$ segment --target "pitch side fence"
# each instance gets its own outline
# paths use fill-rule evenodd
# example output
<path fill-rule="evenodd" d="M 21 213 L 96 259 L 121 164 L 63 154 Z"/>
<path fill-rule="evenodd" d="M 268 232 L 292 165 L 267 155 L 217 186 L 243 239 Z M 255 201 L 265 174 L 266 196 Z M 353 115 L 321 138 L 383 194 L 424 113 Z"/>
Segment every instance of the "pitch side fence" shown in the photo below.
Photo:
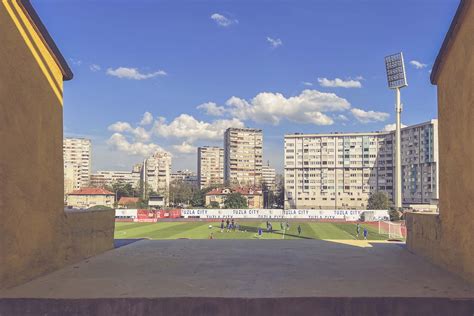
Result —
<path fill-rule="evenodd" d="M 306 220 L 341 221 L 360 221 L 363 217 L 365 221 L 384 221 L 389 220 L 389 215 L 388 210 L 327 210 L 293 209 L 288 210 L 278 209 L 201 209 L 196 209 L 153 210 L 129 209 L 116 209 L 116 221 L 153 222 L 165 220 L 217 220 L 231 218 L 244 220 L 261 219 L 280 219 L 291 220 L 295 219 Z"/>

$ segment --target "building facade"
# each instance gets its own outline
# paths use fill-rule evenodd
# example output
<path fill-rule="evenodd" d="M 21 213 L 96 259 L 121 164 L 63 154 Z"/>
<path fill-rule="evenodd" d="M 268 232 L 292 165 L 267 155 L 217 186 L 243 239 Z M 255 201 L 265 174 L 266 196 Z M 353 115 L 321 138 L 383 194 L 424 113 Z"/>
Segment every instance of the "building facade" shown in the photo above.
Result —
<path fill-rule="evenodd" d="M 85 209 L 96 206 L 106 206 L 112 208 L 114 207 L 115 199 L 115 194 L 107 190 L 100 188 L 82 188 L 72 192 L 67 195 L 67 206 L 72 208 Z"/>
<path fill-rule="evenodd" d="M 407 205 L 426 204 L 437 204 L 439 196 L 439 189 L 438 185 L 439 181 L 438 160 L 439 162 L 438 139 L 438 120 L 434 119 L 431 121 L 403 128 L 401 134 L 402 184 L 402 202 Z"/>
<path fill-rule="evenodd" d="M 64 138 L 63 143 L 64 178 L 64 189 L 66 194 L 84 187 L 88 187 L 90 185 L 91 167 L 91 140 L 83 138 Z"/>
<path fill-rule="evenodd" d="M 155 192 L 159 195 L 164 197 L 166 202 L 168 201 L 169 191 L 169 187 L 171 179 L 171 173 L 172 157 L 170 153 L 163 151 L 158 151 L 150 157 L 144 160 L 142 171 L 142 179 L 144 188 L 146 188 L 145 192 L 151 191 Z"/>
<path fill-rule="evenodd" d="M 394 132 L 375 132 L 371 133 L 302 134 L 285 135 L 285 208 L 330 209 L 366 209 L 370 195 L 375 192 L 384 192 L 393 200 L 394 188 Z M 429 203 L 437 199 L 438 172 L 437 167 L 437 120 L 402 128 L 402 195 L 404 205 Z"/>
<path fill-rule="evenodd" d="M 269 164 L 262 166 L 262 183 L 268 190 L 272 191 L 276 191 L 276 173 L 275 169 L 270 167 Z"/>
<path fill-rule="evenodd" d="M 263 147 L 263 134 L 261 129 L 241 128 L 228 128 L 225 133 L 224 138 L 224 181 L 227 185 L 234 186 L 245 186 L 260 187 L 262 183 L 262 169 Z"/>
<path fill-rule="evenodd" d="M 197 166 L 198 174 L 198 182 L 200 189 L 212 186 L 216 186 L 223 185 L 224 181 L 224 149 L 219 147 L 204 146 L 198 148 Z"/>
<path fill-rule="evenodd" d="M 140 181 L 141 177 L 140 168 L 138 171 L 132 170 L 134 171 L 98 171 L 92 174 L 91 173 L 91 178 L 90 182 L 91 186 L 96 187 L 101 187 L 110 186 L 114 183 L 120 182 L 126 184 L 131 184 L 133 188 L 137 189 L 140 185 Z"/>
<path fill-rule="evenodd" d="M 185 170 L 178 170 L 175 172 L 171 173 L 171 181 L 174 182 L 182 182 L 193 186 L 197 186 L 198 184 L 198 177 L 195 172 L 192 171 L 187 169 L 183 169 Z"/>

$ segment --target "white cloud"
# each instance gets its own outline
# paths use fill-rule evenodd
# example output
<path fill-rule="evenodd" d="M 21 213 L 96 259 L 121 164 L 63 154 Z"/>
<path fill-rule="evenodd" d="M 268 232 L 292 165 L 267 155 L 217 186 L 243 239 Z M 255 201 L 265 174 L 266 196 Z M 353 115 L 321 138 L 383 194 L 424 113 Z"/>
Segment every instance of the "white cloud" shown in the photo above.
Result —
<path fill-rule="evenodd" d="M 131 125 L 127 122 L 118 121 L 118 122 L 111 124 L 108 128 L 108 130 L 115 132 L 124 132 L 132 130 L 132 129 Z"/>
<path fill-rule="evenodd" d="M 344 114 L 340 114 L 336 116 L 336 119 L 342 121 L 348 121 L 349 119 Z"/>
<path fill-rule="evenodd" d="M 362 123 L 381 122 L 385 121 L 389 116 L 389 113 L 370 111 L 365 111 L 361 109 L 356 108 L 352 108 L 354 109 L 351 109 L 351 112 L 356 119 L 360 122 Z"/>
<path fill-rule="evenodd" d="M 147 132 L 143 127 L 139 127 L 133 128 L 128 122 L 124 122 L 118 121 L 118 122 L 111 124 L 108 128 L 108 130 L 119 133 L 128 133 L 134 136 L 135 141 L 146 141 L 150 140 L 151 134 L 152 133 Z"/>
<path fill-rule="evenodd" d="M 239 21 L 235 19 L 231 19 L 223 15 L 218 13 L 215 13 L 211 15 L 211 19 L 215 21 L 218 25 L 225 27 L 227 27 L 233 24 L 237 24 L 238 22 Z"/>
<path fill-rule="evenodd" d="M 419 61 L 415 60 L 411 60 L 409 63 L 415 67 L 417 69 L 422 69 L 427 67 L 427 64 L 425 64 Z"/>
<path fill-rule="evenodd" d="M 198 109 L 204 110 L 207 115 L 218 116 L 222 116 L 224 115 L 226 111 L 224 107 L 220 106 L 213 102 L 207 102 L 197 106 L 197 110 Z"/>
<path fill-rule="evenodd" d="M 361 88 L 362 86 L 361 82 L 359 81 L 362 79 L 358 79 L 354 80 L 355 79 L 344 80 L 337 78 L 333 79 L 333 80 L 325 78 L 319 78 L 317 79 L 321 86 L 326 87 L 332 87 L 353 88 Z"/>
<path fill-rule="evenodd" d="M 82 60 L 77 59 L 73 58 L 69 58 L 70 61 L 73 65 L 80 66 L 82 65 Z"/>
<path fill-rule="evenodd" d="M 396 128 L 396 124 L 394 123 L 392 124 L 388 124 L 384 126 L 383 131 L 389 132 L 390 131 L 394 131 Z M 407 126 L 402 123 L 401 126 L 403 128 Z"/>
<path fill-rule="evenodd" d="M 232 116 L 242 120 L 252 120 L 259 123 L 270 123 L 275 125 L 279 124 L 282 119 L 287 119 L 294 122 L 301 123 L 309 123 L 319 125 L 331 125 L 334 121 L 324 112 L 336 112 L 350 109 L 350 103 L 345 99 L 340 97 L 333 93 L 326 93 L 315 90 L 305 90 L 296 96 L 287 98 L 280 93 L 276 93 L 262 92 L 249 101 L 234 96 L 227 100 L 228 111 Z"/>
<path fill-rule="evenodd" d="M 115 133 L 108 139 L 107 143 L 110 147 L 126 153 L 130 155 L 139 155 L 144 157 L 149 156 L 159 150 L 164 150 L 156 144 L 152 143 L 147 144 L 142 142 L 131 142 L 123 135 L 119 133 Z"/>
<path fill-rule="evenodd" d="M 153 121 L 153 115 L 149 112 L 145 112 L 141 121 L 140 120 L 140 125 L 148 125 L 152 123 Z"/>
<path fill-rule="evenodd" d="M 244 127 L 244 123 L 237 119 L 236 118 L 227 120 L 217 120 L 210 122 L 199 121 L 192 116 L 187 114 L 181 114 L 168 124 L 164 118 L 160 118 L 156 120 L 153 129 L 155 135 L 167 138 L 180 138 L 185 139 L 189 144 L 197 140 L 222 140 L 223 135 L 225 130 L 230 127 Z"/>
<path fill-rule="evenodd" d="M 187 154 L 196 153 L 196 147 L 184 141 L 180 144 L 176 145 L 173 145 L 173 147 L 176 151 L 180 153 Z"/>
<path fill-rule="evenodd" d="M 306 86 L 313 86 L 313 83 L 304 81 L 301 83 Z"/>
<path fill-rule="evenodd" d="M 89 67 L 89 68 L 92 72 L 96 72 L 101 70 L 101 69 L 100 65 L 95 64 L 91 64 Z"/>
<path fill-rule="evenodd" d="M 267 41 L 271 44 L 272 48 L 276 48 L 282 45 L 283 43 L 281 39 L 277 38 L 266 37 Z"/>
<path fill-rule="evenodd" d="M 141 74 L 137 68 L 118 67 L 117 69 L 108 68 L 106 73 L 109 75 L 117 77 L 122 79 L 141 80 L 149 79 L 158 76 L 166 76 L 167 74 L 165 71 L 161 70 L 154 72 L 146 74 L 142 73 Z"/>

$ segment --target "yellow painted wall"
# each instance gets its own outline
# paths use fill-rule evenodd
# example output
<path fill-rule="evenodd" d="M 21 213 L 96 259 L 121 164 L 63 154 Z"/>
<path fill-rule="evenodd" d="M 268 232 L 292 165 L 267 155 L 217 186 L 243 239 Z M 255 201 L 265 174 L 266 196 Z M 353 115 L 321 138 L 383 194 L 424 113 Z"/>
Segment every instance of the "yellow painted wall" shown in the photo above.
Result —
<path fill-rule="evenodd" d="M 0 3 L 0 186 L 0 288 L 15 285 L 37 276 L 56 269 L 83 256 L 80 250 L 74 256 L 68 255 L 74 240 L 72 225 L 64 212 L 63 201 L 63 168 L 62 145 L 63 140 L 62 119 L 62 76 L 61 71 L 36 33 L 16 1 L 4 0 Z M 108 237 L 107 246 L 103 250 L 112 248 L 112 237 Z M 97 242 L 90 238 L 89 243 Z"/>
<path fill-rule="evenodd" d="M 471 4 L 463 23 L 442 67 L 438 82 L 439 149 L 440 163 L 440 210 L 438 236 L 434 233 L 428 224 L 434 220 L 420 215 L 411 215 L 411 228 L 414 232 L 408 236 L 408 245 L 411 250 L 421 252 L 426 256 L 431 258 L 437 263 L 460 275 L 474 283 L 474 4 Z"/>

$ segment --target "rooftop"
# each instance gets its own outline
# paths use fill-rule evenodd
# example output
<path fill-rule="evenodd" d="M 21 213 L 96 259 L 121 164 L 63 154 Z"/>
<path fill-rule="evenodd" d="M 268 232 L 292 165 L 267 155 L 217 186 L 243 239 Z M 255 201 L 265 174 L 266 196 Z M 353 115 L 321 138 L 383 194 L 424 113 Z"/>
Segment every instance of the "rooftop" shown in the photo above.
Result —
<path fill-rule="evenodd" d="M 114 193 L 102 188 L 82 188 L 78 190 L 76 190 L 68 194 L 69 195 L 114 195 Z"/>

